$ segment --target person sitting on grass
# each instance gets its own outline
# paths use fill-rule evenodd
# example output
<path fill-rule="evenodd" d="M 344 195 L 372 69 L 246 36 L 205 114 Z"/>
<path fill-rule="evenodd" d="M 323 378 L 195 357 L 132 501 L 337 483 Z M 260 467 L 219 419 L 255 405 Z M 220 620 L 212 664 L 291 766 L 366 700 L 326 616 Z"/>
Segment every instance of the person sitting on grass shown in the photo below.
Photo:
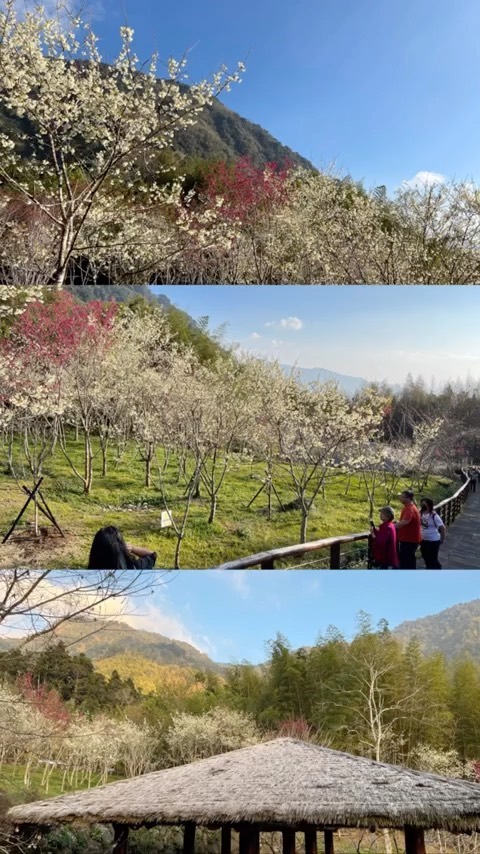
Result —
<path fill-rule="evenodd" d="M 373 556 L 375 568 L 385 569 L 392 568 L 398 568 L 397 543 L 397 539 L 395 526 L 393 522 L 394 518 L 394 512 L 391 506 L 381 507 L 380 514 L 381 523 L 378 528 L 371 521 L 371 535 L 373 542 Z"/>
<path fill-rule="evenodd" d="M 113 526 L 107 526 L 98 531 L 94 538 L 91 548 L 88 569 L 152 569 L 155 565 L 157 557 L 156 553 L 149 549 L 126 544 L 120 530 Z"/>

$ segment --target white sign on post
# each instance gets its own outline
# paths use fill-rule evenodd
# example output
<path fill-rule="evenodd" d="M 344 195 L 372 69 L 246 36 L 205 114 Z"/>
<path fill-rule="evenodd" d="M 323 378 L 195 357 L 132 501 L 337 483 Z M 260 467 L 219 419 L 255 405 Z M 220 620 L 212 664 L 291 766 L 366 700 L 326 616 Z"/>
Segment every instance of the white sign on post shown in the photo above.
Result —
<path fill-rule="evenodd" d="M 161 529 L 169 527 L 171 527 L 173 523 L 171 515 L 169 511 L 162 511 L 161 514 L 161 518 L 160 522 L 161 524 Z"/>

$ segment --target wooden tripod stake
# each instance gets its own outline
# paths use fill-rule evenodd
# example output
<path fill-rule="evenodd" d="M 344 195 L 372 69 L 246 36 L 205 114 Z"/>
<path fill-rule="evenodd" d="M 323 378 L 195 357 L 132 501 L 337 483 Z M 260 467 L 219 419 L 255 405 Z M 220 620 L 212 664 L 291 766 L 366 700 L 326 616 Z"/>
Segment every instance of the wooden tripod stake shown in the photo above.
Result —
<path fill-rule="evenodd" d="M 21 489 L 29 496 L 20 512 L 2 541 L 2 544 L 5 544 L 11 536 L 21 520 L 32 500 L 38 509 L 55 527 L 63 538 L 65 538 L 63 533 L 40 490 L 40 487 L 44 479 L 42 476 L 32 490 L 25 486 Z"/>

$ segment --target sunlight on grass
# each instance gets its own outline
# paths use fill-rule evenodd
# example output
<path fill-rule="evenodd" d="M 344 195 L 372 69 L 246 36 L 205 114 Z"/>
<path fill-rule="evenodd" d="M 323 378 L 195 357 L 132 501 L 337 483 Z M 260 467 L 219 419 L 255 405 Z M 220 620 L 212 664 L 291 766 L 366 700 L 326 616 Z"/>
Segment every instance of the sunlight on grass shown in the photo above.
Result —
<path fill-rule="evenodd" d="M 107 476 L 101 477 L 101 455 L 96 456 L 92 494 L 86 496 L 63 454 L 58 450 L 45 464 L 42 490 L 58 522 L 66 535 L 66 540 L 52 536 L 43 543 L 29 542 L 28 546 L 17 539 L 0 548 L 0 565 L 31 565 L 52 568 L 60 567 L 81 568 L 86 566 L 92 539 L 97 530 L 106 525 L 118 525 L 127 541 L 152 548 L 158 555 L 158 567 L 173 568 L 176 538 L 172 530 L 160 528 L 160 513 L 164 506 L 158 484 L 158 473 L 152 468 L 152 487 L 144 487 L 144 466 L 133 442 L 118 461 L 115 447 L 110 448 Z M 297 510 L 282 512 L 272 497 L 273 514 L 270 523 L 266 517 L 266 494 L 262 494 L 248 510 L 247 505 L 260 487 L 265 468 L 263 463 L 243 464 L 231 467 L 219 497 L 217 519 L 212 525 L 208 524 L 208 499 L 202 498 L 193 502 L 185 539 L 182 548 L 181 564 L 183 568 L 204 568 L 260 551 L 299 542 L 300 514 Z M 364 488 L 354 475 L 346 495 L 346 477 L 335 476 L 327 486 L 325 500 L 319 495 L 309 519 L 307 538 L 311 540 L 366 530 L 369 522 L 368 505 Z M 23 470 L 18 453 L 14 464 L 19 482 L 7 474 L 4 460 L 0 477 L 0 532 L 5 533 L 26 499 L 20 485 L 32 483 L 28 472 Z M 172 457 L 165 477 L 168 499 L 174 516 L 179 517 L 184 507 L 185 482 L 178 482 L 178 466 Z M 455 488 L 449 478 L 433 477 L 424 493 L 438 501 L 453 493 Z M 295 497 L 286 482 L 279 479 L 274 482 L 283 503 L 289 503 Z M 72 436 L 70 450 L 77 468 L 82 469 L 82 440 L 76 443 Z M 377 508 L 387 502 L 382 487 L 376 495 Z M 31 521 L 34 513 L 30 508 L 23 520 Z M 410 485 L 408 481 L 402 481 L 397 490 Z M 148 509 L 137 509 L 140 504 L 148 504 Z M 22 524 L 22 532 L 27 530 L 26 524 Z M 400 504 L 394 501 L 399 513 Z"/>

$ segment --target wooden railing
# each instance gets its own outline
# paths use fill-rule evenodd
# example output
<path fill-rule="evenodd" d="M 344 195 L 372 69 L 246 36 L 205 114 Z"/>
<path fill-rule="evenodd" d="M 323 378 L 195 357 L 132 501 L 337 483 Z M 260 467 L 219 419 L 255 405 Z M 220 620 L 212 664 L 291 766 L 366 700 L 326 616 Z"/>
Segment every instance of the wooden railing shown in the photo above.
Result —
<path fill-rule="evenodd" d="M 461 511 L 463 505 L 467 499 L 470 492 L 476 488 L 476 478 L 465 476 L 467 478 L 462 486 L 455 494 L 436 505 L 435 510 L 442 519 L 446 527 L 450 526 L 455 520 L 457 516 Z"/>
<path fill-rule="evenodd" d="M 325 568 L 334 569 L 346 568 L 352 565 L 352 560 L 362 561 L 365 567 L 370 568 L 370 531 L 312 541 L 283 547 L 262 552 L 225 563 L 215 568 L 225 570 L 254 568 L 267 569 L 274 569 L 276 564 L 294 559 L 300 559 L 309 553 L 318 553 L 324 550 L 330 551 L 320 562 L 328 561 Z M 476 486 L 475 480 L 462 472 L 466 480 L 453 496 L 442 501 L 435 508 L 446 527 L 450 526 L 460 512 L 469 494 Z M 350 553 L 341 550 L 346 545 L 364 542 L 364 548 Z M 302 565 L 308 568 L 308 563 Z"/>

